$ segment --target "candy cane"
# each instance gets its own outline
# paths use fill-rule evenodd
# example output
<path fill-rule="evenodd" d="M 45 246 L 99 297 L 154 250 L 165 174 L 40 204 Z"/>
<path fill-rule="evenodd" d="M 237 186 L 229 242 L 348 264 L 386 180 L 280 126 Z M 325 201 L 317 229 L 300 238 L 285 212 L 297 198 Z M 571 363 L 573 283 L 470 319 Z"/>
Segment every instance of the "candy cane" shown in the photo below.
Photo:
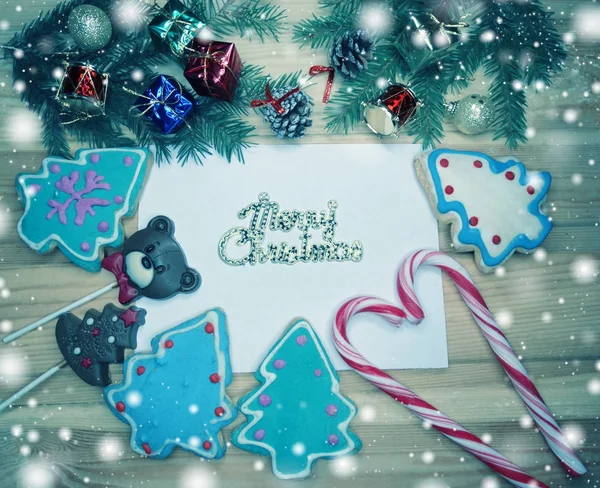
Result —
<path fill-rule="evenodd" d="M 359 374 L 486 464 L 517 487 L 547 487 L 487 445 L 480 439 L 420 397 L 366 360 L 352 345 L 347 336 L 347 324 L 352 316 L 367 312 L 376 313 L 398 327 L 404 320 L 417 325 L 425 318 L 414 289 L 414 279 L 416 271 L 422 265 L 435 266 L 445 271 L 454 283 L 484 335 L 550 447 L 570 475 L 579 476 L 587 471 L 573 450 L 568 444 L 552 415 L 505 336 L 498 326 L 484 300 L 465 269 L 445 253 L 433 251 L 416 251 L 401 264 L 397 279 L 397 288 L 403 309 L 374 297 L 362 296 L 349 300 L 337 312 L 334 325 L 334 343 L 342 358 Z"/>

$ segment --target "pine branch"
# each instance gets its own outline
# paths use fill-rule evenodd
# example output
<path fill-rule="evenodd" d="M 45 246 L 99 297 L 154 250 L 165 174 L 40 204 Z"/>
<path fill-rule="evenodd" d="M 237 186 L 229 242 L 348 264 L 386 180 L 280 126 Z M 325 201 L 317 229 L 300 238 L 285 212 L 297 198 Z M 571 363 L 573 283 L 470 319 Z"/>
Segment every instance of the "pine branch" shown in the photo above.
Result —
<path fill-rule="evenodd" d="M 360 8 L 364 0 L 319 0 L 319 5 L 323 8 L 327 8 L 331 9 L 332 14 L 337 15 L 347 16 L 354 15 Z"/>
<path fill-rule="evenodd" d="M 338 37 L 345 31 L 354 28 L 356 19 L 355 14 L 339 14 L 335 13 L 326 17 L 318 17 L 313 14 L 313 19 L 303 19 L 294 26 L 293 31 L 293 40 L 300 43 L 301 47 L 310 43 L 310 48 L 316 48 L 329 47 L 334 41 Z"/>
<path fill-rule="evenodd" d="M 220 37 L 231 36 L 235 31 L 242 37 L 251 39 L 255 33 L 263 43 L 265 38 L 272 37 L 277 41 L 284 28 L 283 22 L 287 17 L 283 8 L 278 5 L 267 3 L 262 0 L 246 0 L 239 4 L 234 1 L 223 1 L 219 9 L 214 7 L 207 10 L 209 14 L 206 25 L 212 33 Z"/>
<path fill-rule="evenodd" d="M 70 148 L 66 139 L 66 135 L 63 127 L 61 123 L 58 107 L 55 106 L 59 104 L 50 103 L 45 109 L 42 114 L 42 124 L 43 128 L 42 133 L 42 140 L 44 145 L 48 150 L 48 154 L 54 156 L 66 158 L 70 158 Z"/>

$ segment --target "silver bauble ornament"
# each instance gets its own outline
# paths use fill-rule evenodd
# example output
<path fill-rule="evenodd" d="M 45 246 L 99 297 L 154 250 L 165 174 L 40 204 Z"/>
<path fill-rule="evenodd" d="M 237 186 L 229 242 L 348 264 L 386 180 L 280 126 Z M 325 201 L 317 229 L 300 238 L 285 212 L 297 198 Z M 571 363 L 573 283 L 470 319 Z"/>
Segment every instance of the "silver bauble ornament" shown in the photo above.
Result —
<path fill-rule="evenodd" d="M 68 30 L 75 42 L 77 46 L 87 51 L 96 51 L 101 49 L 108 44 L 112 36 L 112 26 L 109 17 L 104 11 L 97 7 L 92 5 L 82 5 L 73 9 L 68 19 Z"/>
<path fill-rule="evenodd" d="M 470 135 L 481 133 L 490 129 L 495 119 L 496 112 L 493 104 L 488 97 L 476 94 L 472 94 L 456 102 L 451 102 L 447 107 L 447 113 L 460 132 Z"/>

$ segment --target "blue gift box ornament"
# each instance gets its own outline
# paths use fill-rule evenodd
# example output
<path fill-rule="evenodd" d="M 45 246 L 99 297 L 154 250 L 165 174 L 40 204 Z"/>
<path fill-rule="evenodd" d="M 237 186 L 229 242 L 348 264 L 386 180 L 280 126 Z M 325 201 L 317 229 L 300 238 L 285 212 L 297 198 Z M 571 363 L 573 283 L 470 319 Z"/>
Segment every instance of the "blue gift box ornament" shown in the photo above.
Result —
<path fill-rule="evenodd" d="M 143 94 L 138 97 L 135 103 L 134 108 L 138 109 L 142 115 L 153 121 L 161 130 L 165 134 L 169 134 L 179 129 L 182 125 L 187 124 L 186 120 L 190 115 L 194 107 L 195 101 L 193 97 L 190 93 L 183 89 L 182 85 L 174 78 L 164 75 L 159 75 L 156 79 Z"/>
<path fill-rule="evenodd" d="M 187 47 L 194 38 L 199 29 L 205 24 L 190 11 L 178 0 L 169 0 L 164 7 L 155 7 L 157 14 L 149 24 L 149 29 L 151 37 L 158 48 L 162 50 L 169 50 L 177 56 L 183 55 Z"/>

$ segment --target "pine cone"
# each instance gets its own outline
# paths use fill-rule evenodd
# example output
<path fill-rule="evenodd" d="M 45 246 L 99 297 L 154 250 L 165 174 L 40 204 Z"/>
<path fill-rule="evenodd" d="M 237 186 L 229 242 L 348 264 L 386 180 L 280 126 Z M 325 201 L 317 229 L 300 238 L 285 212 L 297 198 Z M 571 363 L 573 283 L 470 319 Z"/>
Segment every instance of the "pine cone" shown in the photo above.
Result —
<path fill-rule="evenodd" d="M 353 32 L 348 31 L 344 34 L 335 40 L 330 50 L 329 57 L 330 66 L 331 64 L 340 75 L 347 79 L 354 79 L 366 66 L 366 59 L 370 54 L 373 47 L 373 42 L 364 30 L 358 30 Z"/>
<path fill-rule="evenodd" d="M 285 110 L 285 114 L 280 115 L 271 105 L 267 105 L 264 114 L 264 121 L 271 123 L 271 130 L 276 134 L 277 138 L 282 138 L 287 137 L 295 139 L 304 136 L 307 128 L 312 126 L 312 122 L 309 118 L 312 113 L 312 109 L 308 97 L 301 91 L 291 95 L 280 103 Z M 279 99 L 294 88 L 290 86 L 286 86 L 272 91 L 273 98 Z"/>

